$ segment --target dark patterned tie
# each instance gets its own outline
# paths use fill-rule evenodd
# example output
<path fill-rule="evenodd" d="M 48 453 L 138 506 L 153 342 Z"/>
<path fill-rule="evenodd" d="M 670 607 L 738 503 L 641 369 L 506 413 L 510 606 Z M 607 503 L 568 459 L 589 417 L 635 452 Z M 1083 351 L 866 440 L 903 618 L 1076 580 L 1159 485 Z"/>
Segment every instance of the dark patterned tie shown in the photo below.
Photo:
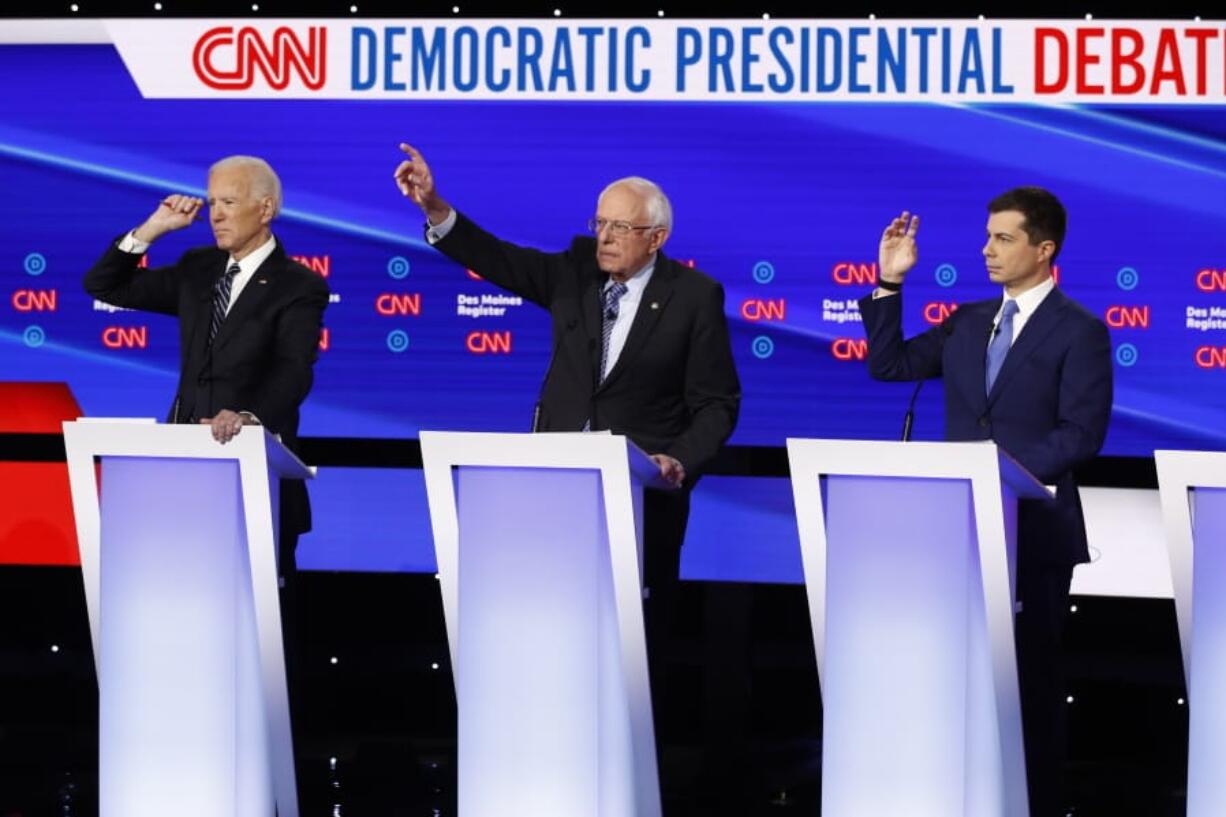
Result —
<path fill-rule="evenodd" d="M 241 270 L 239 263 L 233 263 L 227 269 L 224 274 L 217 279 L 214 288 L 211 321 L 207 345 L 211 346 L 226 316 L 228 310 L 233 279 Z"/>
<path fill-rule="evenodd" d="M 998 325 L 990 341 L 987 353 L 986 380 L 986 390 L 989 394 L 1013 342 L 1013 319 L 1019 310 L 1017 302 L 1013 300 L 1005 300 Z"/>
<path fill-rule="evenodd" d="M 602 331 L 602 352 L 600 374 L 600 381 L 604 379 L 607 365 L 612 331 L 619 314 L 619 305 L 621 297 L 628 291 L 627 284 L 615 282 L 603 292 Z"/>

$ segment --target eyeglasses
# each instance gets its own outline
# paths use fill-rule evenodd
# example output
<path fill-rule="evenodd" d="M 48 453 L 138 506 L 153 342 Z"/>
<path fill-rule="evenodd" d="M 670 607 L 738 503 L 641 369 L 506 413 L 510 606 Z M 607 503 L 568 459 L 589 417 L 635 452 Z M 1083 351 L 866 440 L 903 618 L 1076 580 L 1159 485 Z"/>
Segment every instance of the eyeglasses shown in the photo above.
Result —
<path fill-rule="evenodd" d="M 588 220 L 588 227 L 591 232 L 598 235 L 606 228 L 615 236 L 624 236 L 633 231 L 658 229 L 660 225 L 634 225 L 628 222 L 617 220 L 613 221 L 599 218 L 594 218 Z"/>

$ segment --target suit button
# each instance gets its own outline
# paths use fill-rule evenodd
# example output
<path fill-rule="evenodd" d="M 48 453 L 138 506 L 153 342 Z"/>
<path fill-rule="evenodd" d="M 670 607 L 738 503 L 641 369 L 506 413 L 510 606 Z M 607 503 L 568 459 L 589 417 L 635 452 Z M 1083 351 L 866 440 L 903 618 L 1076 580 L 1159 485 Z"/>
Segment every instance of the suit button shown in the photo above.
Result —
<path fill-rule="evenodd" d="M 990 420 L 987 416 L 983 416 L 978 419 L 978 425 L 982 428 L 988 428 L 990 425 Z"/>

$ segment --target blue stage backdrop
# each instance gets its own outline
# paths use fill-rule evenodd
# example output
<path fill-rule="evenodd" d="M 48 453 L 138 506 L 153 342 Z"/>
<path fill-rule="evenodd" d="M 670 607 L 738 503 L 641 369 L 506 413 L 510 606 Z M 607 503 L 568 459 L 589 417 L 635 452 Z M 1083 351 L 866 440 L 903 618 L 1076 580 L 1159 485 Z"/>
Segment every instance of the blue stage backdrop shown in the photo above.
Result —
<path fill-rule="evenodd" d="M 0 312 L 0 380 L 66 380 L 88 415 L 164 416 L 174 396 L 178 337 L 172 318 L 110 310 L 81 291 L 81 275 L 114 237 L 139 224 L 167 192 L 203 193 L 207 165 L 228 153 L 256 154 L 269 160 L 284 180 L 285 210 L 274 230 L 289 252 L 326 277 L 334 292 L 313 390 L 303 413 L 303 435 L 413 438 L 422 429 L 526 431 L 550 351 L 549 322 L 541 311 L 468 274 L 424 243 L 421 215 L 392 184 L 401 140 L 416 144 L 431 162 L 441 193 L 478 223 L 507 240 L 547 249 L 563 249 L 593 214 L 597 192 L 613 178 L 634 174 L 655 179 L 672 198 L 677 223 L 666 250 L 722 281 L 745 401 L 733 443 L 779 446 L 789 436 L 889 439 L 897 436 L 912 386 L 874 383 L 867 375 L 856 300 L 873 287 L 877 240 L 884 225 L 903 208 L 922 215 L 921 259 L 906 288 L 906 330 L 917 333 L 942 320 L 960 302 L 994 296 L 981 256 L 988 199 L 1013 185 L 1038 184 L 1057 192 L 1069 210 L 1069 235 L 1059 259 L 1059 285 L 1111 325 L 1116 365 L 1116 402 L 1105 454 L 1148 455 L 1156 448 L 1226 446 L 1226 122 L 1220 107 L 1028 105 L 944 102 L 836 103 L 755 102 L 144 98 L 112 45 L 0 45 L 0 161 L 6 194 L 0 202 L 0 270 L 7 300 Z M 388 528 L 410 526 L 427 543 L 423 503 L 409 519 L 380 519 L 379 514 L 346 512 L 390 485 L 343 469 L 323 476 L 316 491 L 320 529 L 314 566 L 429 569 L 417 556 L 352 557 L 348 542 L 389 539 Z M 694 524 L 699 537 L 720 507 L 786 520 L 778 526 L 790 538 L 788 505 L 745 503 L 740 488 L 712 485 Z M 152 247 L 149 264 L 167 263 L 212 236 L 204 219 Z M 938 440 L 942 425 L 939 383 L 920 396 L 915 437 Z"/>

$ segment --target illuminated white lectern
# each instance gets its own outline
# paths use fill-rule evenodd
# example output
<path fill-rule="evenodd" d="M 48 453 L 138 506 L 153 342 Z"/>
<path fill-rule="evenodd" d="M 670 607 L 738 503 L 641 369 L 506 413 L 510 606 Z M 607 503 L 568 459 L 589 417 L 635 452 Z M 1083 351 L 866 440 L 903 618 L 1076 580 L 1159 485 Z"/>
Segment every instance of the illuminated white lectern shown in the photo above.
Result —
<path fill-rule="evenodd" d="M 1155 451 L 1161 505 L 1169 553 L 1188 696 L 1189 728 L 1187 800 L 1187 817 L 1219 817 L 1226 812 L 1226 776 L 1221 773 L 1226 760 L 1226 452 Z"/>
<path fill-rule="evenodd" d="M 1052 494 L 992 443 L 923 443 L 789 439 L 787 443 L 804 570 L 823 697 L 822 814 L 827 816 L 902 815 L 913 817 L 1023 817 L 1029 813 L 1013 630 L 1016 498 L 1050 498 Z"/>
<path fill-rule="evenodd" d="M 421 432 L 420 439 L 458 705 L 458 806 L 461 817 L 532 815 L 543 817 L 658 817 L 660 806 L 642 607 L 641 558 L 641 486 L 654 483 L 657 466 L 623 437 L 604 434 L 504 434 Z"/>
<path fill-rule="evenodd" d="M 225 446 L 215 442 L 205 425 L 156 425 L 150 421 L 65 421 L 64 437 L 100 695 L 100 817 L 218 817 L 297 817 L 298 811 L 278 593 L 277 552 L 279 478 L 304 479 L 313 474 L 264 429 L 249 426 Z"/>

